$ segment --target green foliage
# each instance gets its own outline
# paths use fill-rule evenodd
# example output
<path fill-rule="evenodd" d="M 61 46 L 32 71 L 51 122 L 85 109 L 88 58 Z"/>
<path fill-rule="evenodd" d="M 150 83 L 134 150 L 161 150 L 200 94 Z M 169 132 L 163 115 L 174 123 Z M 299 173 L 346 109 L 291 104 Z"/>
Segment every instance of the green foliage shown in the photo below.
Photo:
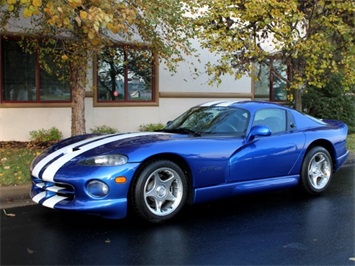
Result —
<path fill-rule="evenodd" d="M 354 152 L 355 154 L 355 134 L 349 134 L 347 138 L 347 148 L 350 152 Z"/>
<path fill-rule="evenodd" d="M 341 80 L 339 77 L 333 76 L 329 82 L 324 87 L 320 89 L 315 87 L 309 87 L 303 95 L 303 105 L 305 112 L 313 116 L 320 118 L 334 119 L 339 120 L 344 122 L 348 125 L 349 129 L 349 133 L 355 133 L 355 87 L 351 90 L 345 92 L 341 85 Z"/>
<path fill-rule="evenodd" d="M 296 109 L 301 110 L 301 92 L 309 85 L 320 88 L 324 86 L 330 73 L 338 73 L 348 78 L 342 80 L 343 88 L 349 88 L 355 84 L 355 75 L 354 8 L 353 1 L 344 0 L 312 1 L 288 0 L 289 1 L 271 0 L 264 1 L 258 0 L 228 0 L 222 1 L 196 0 L 191 12 L 198 18 L 194 21 L 197 29 L 196 34 L 201 40 L 202 47 L 208 49 L 220 56 L 218 62 L 207 64 L 207 71 L 212 77 L 212 81 L 219 82 L 222 75 L 232 73 L 238 78 L 247 74 L 252 76 L 257 73 L 253 72 L 253 64 L 260 64 L 272 70 L 274 76 L 280 79 L 288 85 L 289 94 L 288 99 L 296 104 Z M 280 63 L 287 66 L 287 71 L 283 73 L 278 72 L 275 66 Z"/>
<path fill-rule="evenodd" d="M 114 128 L 104 125 L 100 126 L 97 126 L 89 130 L 93 133 L 96 134 L 113 134 L 118 132 L 119 131 L 115 128 Z"/>
<path fill-rule="evenodd" d="M 144 132 L 150 132 L 160 130 L 164 128 L 165 126 L 164 124 L 160 123 L 151 123 L 149 124 L 144 124 L 139 126 L 139 131 Z"/>
<path fill-rule="evenodd" d="M 56 128 L 54 127 L 51 128 L 47 130 L 43 129 L 32 131 L 29 132 L 30 136 L 30 140 L 36 142 L 46 142 L 57 141 L 61 139 L 62 137 L 62 132 Z"/>

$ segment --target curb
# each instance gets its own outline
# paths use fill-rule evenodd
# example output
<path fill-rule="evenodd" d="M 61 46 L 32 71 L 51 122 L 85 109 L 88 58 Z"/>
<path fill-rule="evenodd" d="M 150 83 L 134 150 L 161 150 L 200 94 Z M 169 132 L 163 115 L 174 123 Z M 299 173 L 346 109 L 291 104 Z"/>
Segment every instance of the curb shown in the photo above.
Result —
<path fill-rule="evenodd" d="M 26 184 L 28 185 L 10 186 L 4 187 L 0 187 L 0 209 L 6 209 L 25 206 L 37 204 L 31 200 L 29 193 L 31 188 L 31 184 Z M 347 160 L 343 166 L 344 167 L 355 165 L 355 152 L 351 152 Z"/>
<path fill-rule="evenodd" d="M 31 184 L 26 184 L 28 185 L 10 186 L 4 187 L 0 187 L 0 209 L 5 209 L 24 206 L 36 204 L 31 200 L 29 193 L 31 188 Z"/>

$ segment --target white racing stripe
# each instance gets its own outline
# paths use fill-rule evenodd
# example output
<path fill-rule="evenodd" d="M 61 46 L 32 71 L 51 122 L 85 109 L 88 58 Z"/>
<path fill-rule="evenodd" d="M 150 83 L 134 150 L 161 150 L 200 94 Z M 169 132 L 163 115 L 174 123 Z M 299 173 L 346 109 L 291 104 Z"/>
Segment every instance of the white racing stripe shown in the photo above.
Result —
<path fill-rule="evenodd" d="M 199 105 L 202 106 L 216 106 L 227 107 L 238 102 L 239 101 L 212 101 L 214 102 L 209 102 Z"/>
<path fill-rule="evenodd" d="M 239 101 L 227 101 L 217 104 L 217 106 L 227 107 L 238 102 Z"/>
<path fill-rule="evenodd" d="M 66 188 L 62 187 L 56 186 L 49 186 L 51 187 L 47 187 L 46 190 L 49 191 L 53 192 L 57 192 Z"/>
<path fill-rule="evenodd" d="M 46 207 L 52 208 L 53 209 L 55 205 L 56 204 L 61 201 L 67 199 L 67 197 L 55 195 L 55 196 L 52 197 L 44 201 L 42 205 Z"/>
<path fill-rule="evenodd" d="M 39 177 L 39 173 L 44 166 L 45 166 L 52 160 L 58 156 L 66 152 L 72 148 L 78 146 L 82 145 L 89 142 L 94 141 L 98 139 L 102 139 L 104 136 L 100 135 L 102 136 L 99 136 L 87 139 L 77 142 L 73 143 L 58 150 L 50 154 L 46 157 L 41 160 L 35 167 L 32 172 L 32 174 L 33 176 L 38 178 Z"/>
<path fill-rule="evenodd" d="M 103 139 L 97 141 L 92 143 L 90 143 L 81 147 L 77 150 L 64 154 L 63 156 L 59 158 L 48 166 L 43 173 L 42 178 L 43 180 L 52 182 L 54 181 L 54 177 L 57 172 L 61 167 L 72 159 L 81 154 L 87 151 L 114 141 L 130 138 L 140 136 L 151 135 L 155 135 L 159 133 L 149 132 L 142 132 L 140 133 L 134 133 L 124 134 Z M 68 147 L 66 147 L 62 149 L 68 149 Z M 39 173 L 41 169 L 38 170 L 38 174 Z M 70 145 L 73 146 L 78 146 L 76 145 Z M 163 134 L 165 133 L 161 133 L 159 134 Z M 45 166 L 44 164 L 42 167 Z"/>
<path fill-rule="evenodd" d="M 61 201 L 65 199 L 67 199 L 67 197 L 55 195 L 44 201 L 42 205 L 53 209 L 55 205 L 56 204 Z M 38 194 L 34 197 L 31 199 L 35 202 L 38 203 L 43 199 L 46 197 L 46 191 L 44 191 Z"/>
<path fill-rule="evenodd" d="M 213 101 L 211 102 L 207 102 L 200 105 L 201 106 L 211 106 L 219 104 L 223 102 L 224 101 Z"/>
<path fill-rule="evenodd" d="M 34 185 L 39 188 L 43 188 L 45 185 L 45 183 L 38 183 Z"/>
<path fill-rule="evenodd" d="M 43 197 L 44 199 L 46 195 L 46 191 L 44 191 L 38 194 L 34 197 L 32 199 L 34 202 L 39 203 L 39 201 L 43 199 Z"/>

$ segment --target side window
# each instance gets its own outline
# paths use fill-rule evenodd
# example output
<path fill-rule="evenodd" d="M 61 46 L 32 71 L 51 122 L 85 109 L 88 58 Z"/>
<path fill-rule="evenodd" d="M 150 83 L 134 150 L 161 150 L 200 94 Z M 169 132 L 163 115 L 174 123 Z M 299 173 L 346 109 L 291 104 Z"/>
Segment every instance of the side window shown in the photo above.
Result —
<path fill-rule="evenodd" d="M 277 133 L 282 132 L 286 130 L 286 112 L 285 110 L 277 109 L 263 109 L 256 112 L 253 123 L 253 126 L 258 125 L 263 125 L 269 127 L 272 133 Z"/>

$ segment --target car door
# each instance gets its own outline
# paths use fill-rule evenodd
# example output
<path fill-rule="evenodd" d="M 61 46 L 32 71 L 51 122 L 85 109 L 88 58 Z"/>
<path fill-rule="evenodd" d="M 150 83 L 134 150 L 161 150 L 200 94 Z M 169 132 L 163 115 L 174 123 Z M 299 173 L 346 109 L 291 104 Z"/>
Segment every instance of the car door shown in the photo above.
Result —
<path fill-rule="evenodd" d="M 269 127 L 272 133 L 270 136 L 258 137 L 246 144 L 230 158 L 230 170 L 229 181 L 243 181 L 256 179 L 269 178 L 289 175 L 292 168 L 299 157 L 305 142 L 305 137 L 303 133 L 296 130 L 292 117 L 286 110 L 274 108 L 276 109 L 263 109 L 256 112 L 252 122 L 252 126 L 259 125 L 263 125 Z"/>

